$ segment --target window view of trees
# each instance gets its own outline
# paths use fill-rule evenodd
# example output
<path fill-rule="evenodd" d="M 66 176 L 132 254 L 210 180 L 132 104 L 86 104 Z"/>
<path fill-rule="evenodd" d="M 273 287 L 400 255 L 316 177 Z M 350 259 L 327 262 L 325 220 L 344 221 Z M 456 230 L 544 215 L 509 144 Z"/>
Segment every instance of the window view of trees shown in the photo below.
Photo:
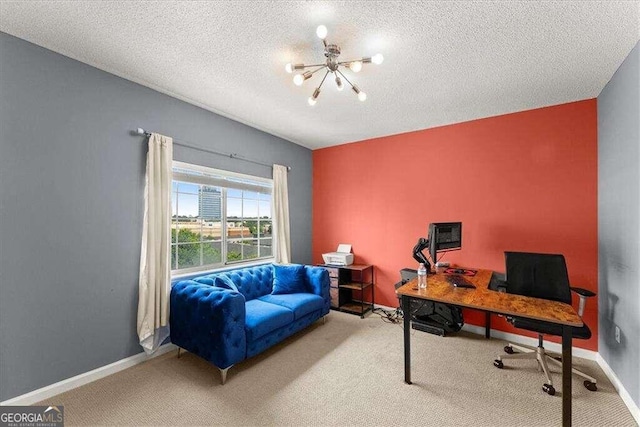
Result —
<path fill-rule="evenodd" d="M 172 242 L 180 242 L 180 244 L 174 244 L 172 254 L 172 269 L 182 268 L 186 268 L 210 264 L 220 264 L 222 259 L 221 242 L 202 242 L 200 234 L 187 229 L 178 229 L 172 228 Z"/>
<path fill-rule="evenodd" d="M 200 184 L 179 182 L 174 181 L 172 196 L 173 209 L 172 226 L 172 270 L 176 270 L 217 265 L 272 256 L 272 238 L 271 195 L 243 190 L 208 186 Z M 223 222 L 222 209 L 226 205 L 226 214 Z M 226 248 L 226 260 L 224 254 L 223 247 Z"/>

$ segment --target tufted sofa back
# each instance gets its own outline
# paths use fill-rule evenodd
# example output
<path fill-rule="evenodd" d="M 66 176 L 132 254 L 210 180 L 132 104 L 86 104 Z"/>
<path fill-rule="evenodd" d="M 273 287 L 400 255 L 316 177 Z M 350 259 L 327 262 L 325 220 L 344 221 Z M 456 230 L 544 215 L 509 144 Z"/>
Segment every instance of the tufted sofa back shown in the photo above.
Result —
<path fill-rule="evenodd" d="M 273 285 L 273 266 L 269 264 L 246 268 L 244 268 L 206 275 L 192 279 L 197 282 L 210 285 L 214 285 L 214 280 L 216 276 L 224 275 L 230 279 L 235 285 L 240 293 L 242 293 L 246 301 L 252 300 L 264 295 L 271 294 Z"/>

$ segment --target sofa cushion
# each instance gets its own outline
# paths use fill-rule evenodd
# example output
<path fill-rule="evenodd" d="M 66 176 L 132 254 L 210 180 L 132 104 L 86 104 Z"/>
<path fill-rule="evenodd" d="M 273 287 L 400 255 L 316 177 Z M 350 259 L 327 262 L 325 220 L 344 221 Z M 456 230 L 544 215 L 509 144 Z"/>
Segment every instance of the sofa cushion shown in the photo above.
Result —
<path fill-rule="evenodd" d="M 238 289 L 233 282 L 228 276 L 223 273 L 219 273 L 206 276 L 198 277 L 191 280 L 195 281 L 195 282 L 224 289 L 232 290 L 238 292 Z"/>
<path fill-rule="evenodd" d="M 275 295 L 280 294 L 304 293 L 309 291 L 306 281 L 304 265 L 274 265 L 274 270 L 273 289 L 271 293 Z"/>
<path fill-rule="evenodd" d="M 224 274 L 220 274 L 220 275 L 215 276 L 214 283 L 213 283 L 215 287 L 232 290 L 238 292 L 238 288 L 236 286 L 230 278 Z"/>
<path fill-rule="evenodd" d="M 247 336 L 247 342 L 253 341 L 281 327 L 293 322 L 294 318 L 294 311 L 281 305 L 272 304 L 258 299 L 254 299 L 246 302 L 246 315 L 245 328 Z"/>
<path fill-rule="evenodd" d="M 296 320 L 301 318 L 310 313 L 316 310 L 321 310 L 324 305 L 324 299 L 318 295 L 307 293 L 294 293 L 292 294 L 287 294 L 275 295 L 271 294 L 260 297 L 259 300 L 287 308 L 293 311 Z"/>
<path fill-rule="evenodd" d="M 261 296 L 271 293 L 273 284 L 273 267 L 270 265 L 259 266 L 228 271 L 224 273 L 234 284 L 237 288 L 238 292 L 242 293 L 247 301 L 252 300 Z"/>
<path fill-rule="evenodd" d="M 193 279 L 190 279 L 198 283 L 207 285 L 212 286 L 214 285 L 214 276 L 205 276 L 201 277 L 197 277 Z"/>

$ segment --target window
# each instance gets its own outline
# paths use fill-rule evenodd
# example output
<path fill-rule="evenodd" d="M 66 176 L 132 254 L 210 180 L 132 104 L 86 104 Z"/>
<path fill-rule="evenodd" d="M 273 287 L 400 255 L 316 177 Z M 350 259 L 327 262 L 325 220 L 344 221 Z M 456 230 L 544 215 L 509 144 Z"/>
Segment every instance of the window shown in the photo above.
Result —
<path fill-rule="evenodd" d="M 239 263 L 261 259 L 272 258 L 272 180 L 244 175 L 173 161 L 171 244 L 171 268 L 173 272 L 189 272 L 213 268 L 232 263 Z"/>

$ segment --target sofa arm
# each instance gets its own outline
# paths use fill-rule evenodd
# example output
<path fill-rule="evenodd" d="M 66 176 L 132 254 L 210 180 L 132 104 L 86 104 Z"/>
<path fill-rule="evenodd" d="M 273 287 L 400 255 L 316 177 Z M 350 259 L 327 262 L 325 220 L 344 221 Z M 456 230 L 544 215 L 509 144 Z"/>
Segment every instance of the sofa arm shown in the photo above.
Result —
<path fill-rule="evenodd" d="M 172 287 L 170 299 L 170 330 L 172 343 L 189 351 L 211 362 L 219 368 L 224 369 L 244 359 L 246 355 L 245 314 L 245 298 L 240 293 L 207 285 L 190 280 L 179 282 Z"/>
<path fill-rule="evenodd" d="M 305 266 L 305 272 L 308 283 L 313 293 L 319 295 L 324 299 L 325 303 L 323 307 L 323 315 L 329 312 L 331 303 L 330 296 L 330 282 L 329 275 L 326 269 L 322 267 Z"/>

